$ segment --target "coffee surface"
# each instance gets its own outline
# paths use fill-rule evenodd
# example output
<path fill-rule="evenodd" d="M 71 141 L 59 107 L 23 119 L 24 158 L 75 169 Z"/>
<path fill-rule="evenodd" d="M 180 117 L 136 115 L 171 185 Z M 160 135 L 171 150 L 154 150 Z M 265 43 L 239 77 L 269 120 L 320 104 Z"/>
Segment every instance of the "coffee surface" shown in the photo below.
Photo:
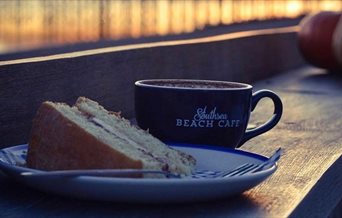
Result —
<path fill-rule="evenodd" d="M 228 82 L 210 81 L 182 81 L 166 80 L 164 81 L 150 81 L 146 84 L 158 86 L 169 87 L 173 87 L 178 88 L 176 87 L 183 88 L 205 88 L 209 89 L 224 88 L 246 88 L 247 86 L 243 84 L 233 83 Z"/>

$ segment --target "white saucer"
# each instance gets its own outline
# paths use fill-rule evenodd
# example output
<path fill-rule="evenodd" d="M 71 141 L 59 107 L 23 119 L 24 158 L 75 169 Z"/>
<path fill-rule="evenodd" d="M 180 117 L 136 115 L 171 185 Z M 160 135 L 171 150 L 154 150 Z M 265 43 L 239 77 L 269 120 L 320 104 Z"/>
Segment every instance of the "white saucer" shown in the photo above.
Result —
<path fill-rule="evenodd" d="M 232 196 L 243 192 L 259 184 L 276 171 L 277 166 L 275 164 L 269 168 L 250 174 L 237 177 L 219 178 L 207 178 L 203 179 L 189 178 L 180 179 L 176 178 L 155 179 L 149 178 L 138 179 L 130 178 L 111 178 L 84 176 L 73 178 L 45 178 L 47 179 L 20 176 L 20 173 L 27 171 L 32 171 L 32 169 L 17 166 L 10 164 L 5 160 L 0 157 L 0 169 L 9 176 L 16 180 L 36 189 L 51 193 L 78 198 L 95 200 L 140 203 L 176 203 L 209 200 Z M 175 148 L 181 150 L 195 157 L 197 161 L 197 170 L 227 170 L 232 169 L 245 163 L 262 163 L 269 158 L 260 155 L 243 151 L 211 146 L 180 144 L 169 144 Z M 10 147 L 3 149 L 7 152 L 13 153 L 24 162 L 26 158 L 27 144 Z"/>

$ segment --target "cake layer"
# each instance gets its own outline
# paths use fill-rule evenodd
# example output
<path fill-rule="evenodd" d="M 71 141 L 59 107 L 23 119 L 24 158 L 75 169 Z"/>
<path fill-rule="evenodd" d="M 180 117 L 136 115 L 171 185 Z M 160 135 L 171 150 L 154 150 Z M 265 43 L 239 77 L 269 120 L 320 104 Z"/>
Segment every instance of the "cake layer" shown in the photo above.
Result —
<path fill-rule="evenodd" d="M 189 175 L 195 164 L 194 158 L 184 153 L 169 147 L 151 135 L 147 132 L 132 125 L 117 113 L 110 112 L 105 109 L 96 102 L 86 98 L 80 97 L 74 107 L 61 103 L 44 102 L 39 109 L 33 123 L 29 145 L 27 163 L 29 167 L 45 170 L 89 169 L 104 169 L 109 168 L 118 169 L 122 168 L 162 170 L 178 174 Z"/>
<path fill-rule="evenodd" d="M 79 124 L 87 122 L 80 115 L 81 113 L 76 109 L 63 104 L 55 104 L 51 102 L 45 102 L 40 107 L 34 120 L 30 138 L 27 159 L 27 165 L 33 168 L 45 170 L 87 169 L 124 168 L 134 168 L 138 169 L 142 168 L 142 162 L 138 160 L 133 159 L 110 147 L 105 142 L 98 140 L 98 136 L 89 132 L 90 127 L 86 130 Z"/>
<path fill-rule="evenodd" d="M 154 169 L 157 164 L 161 170 L 185 174 L 190 174 L 192 169 L 195 165 L 195 161 L 193 157 L 177 150 L 171 148 L 145 131 L 137 127 L 130 124 L 130 122 L 121 117 L 116 113 L 108 111 L 96 102 L 86 98 L 80 97 L 77 101 L 75 105 L 80 111 L 94 118 L 91 119 L 106 129 L 116 133 L 121 138 L 127 141 L 128 144 L 135 146 L 138 152 L 139 157 L 133 157 L 143 161 L 143 168 L 150 169 Z"/>

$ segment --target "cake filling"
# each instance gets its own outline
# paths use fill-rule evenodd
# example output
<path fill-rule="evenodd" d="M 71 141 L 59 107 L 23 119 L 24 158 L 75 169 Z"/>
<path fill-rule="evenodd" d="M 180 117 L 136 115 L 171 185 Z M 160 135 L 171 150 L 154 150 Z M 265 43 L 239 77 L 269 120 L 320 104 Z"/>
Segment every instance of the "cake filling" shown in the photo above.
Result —
<path fill-rule="evenodd" d="M 113 113 L 109 112 L 101 106 L 95 102 L 87 99 L 79 99 L 75 105 L 81 112 L 88 114 L 92 114 L 96 119 L 100 121 L 103 126 L 107 126 L 109 128 L 115 126 L 114 132 L 119 132 L 127 138 L 135 142 L 135 146 L 143 147 L 145 149 L 138 149 L 139 151 L 143 150 L 145 151 L 144 155 L 151 156 L 147 159 L 153 159 L 153 162 L 159 162 L 160 165 L 171 169 L 169 170 L 183 171 L 188 169 L 187 165 L 194 165 L 195 163 L 194 159 L 188 155 L 184 154 L 180 152 L 169 147 L 143 130 L 131 125 L 128 120 L 126 120 L 118 115 L 118 113 Z M 151 163 L 149 161 L 143 161 L 144 164 L 147 168 Z M 152 156 L 147 154 L 153 154 Z M 183 169 L 179 169 L 180 166 Z M 169 165 L 166 167 L 165 164 Z"/>
<path fill-rule="evenodd" d="M 157 161 L 162 163 L 164 165 L 163 168 L 164 171 L 168 171 L 168 167 L 169 168 L 165 158 L 159 157 L 154 155 L 150 152 L 146 150 L 147 148 L 144 144 L 136 142 L 132 140 L 123 133 L 117 129 L 114 129 L 113 126 L 111 126 L 107 124 L 101 120 L 93 116 L 90 116 L 88 117 L 89 121 L 102 128 L 107 132 L 115 137 L 116 137 L 124 141 L 127 141 L 127 143 L 133 145 L 143 154 L 149 156 L 153 159 Z"/>
<path fill-rule="evenodd" d="M 121 132 L 116 130 L 111 126 L 107 124 L 101 120 L 95 117 L 93 117 L 89 119 L 89 121 L 102 128 L 107 132 L 110 134 L 114 135 L 116 137 L 120 138 L 122 140 L 126 141 L 130 144 L 133 145 L 138 148 L 140 147 L 144 147 L 144 145 L 138 145 L 137 142 L 134 141 L 130 139 L 124 134 Z"/>

